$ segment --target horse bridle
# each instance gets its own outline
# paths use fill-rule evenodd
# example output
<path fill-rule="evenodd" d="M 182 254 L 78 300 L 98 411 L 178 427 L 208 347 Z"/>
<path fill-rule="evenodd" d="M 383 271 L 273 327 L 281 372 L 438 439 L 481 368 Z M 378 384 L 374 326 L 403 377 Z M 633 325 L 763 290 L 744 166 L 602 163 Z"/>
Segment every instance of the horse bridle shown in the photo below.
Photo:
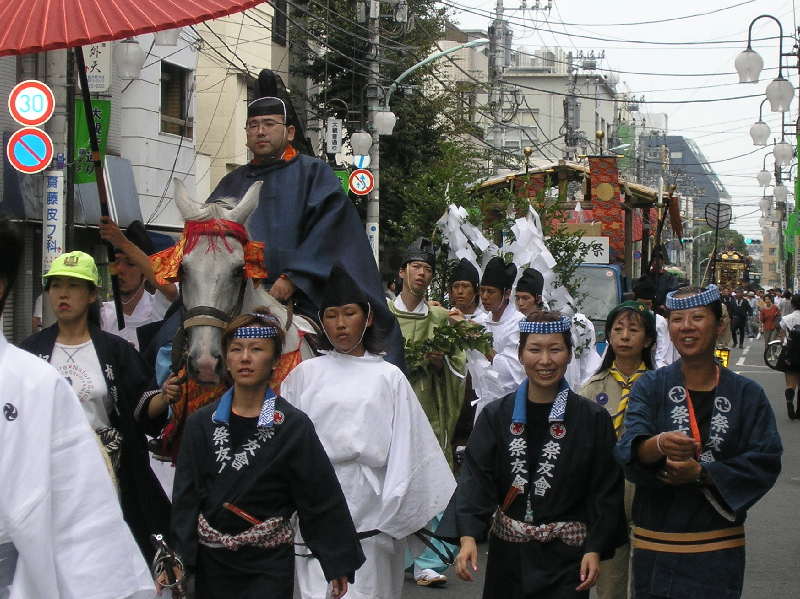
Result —
<path fill-rule="evenodd" d="M 187 310 L 184 316 L 181 328 L 184 330 L 194 327 L 201 326 L 210 326 L 221 329 L 224 329 L 235 315 L 239 314 L 242 308 L 247 279 L 243 278 L 240 287 L 237 302 L 229 314 L 212 306 L 199 305 Z"/>

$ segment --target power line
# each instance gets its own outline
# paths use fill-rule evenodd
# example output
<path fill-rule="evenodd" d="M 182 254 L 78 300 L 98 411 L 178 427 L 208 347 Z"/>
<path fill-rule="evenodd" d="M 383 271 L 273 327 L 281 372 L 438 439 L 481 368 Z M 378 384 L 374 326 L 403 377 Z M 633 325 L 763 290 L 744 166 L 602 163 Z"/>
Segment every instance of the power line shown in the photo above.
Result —
<path fill-rule="evenodd" d="M 703 16 L 706 16 L 733 9 L 753 2 L 756 0 L 746 0 L 736 4 L 704 12 L 668 18 L 654 20 L 633 22 L 609 23 L 578 23 L 558 21 L 559 22 L 550 21 L 549 24 L 565 26 L 596 27 L 607 27 L 634 26 L 655 24 L 685 20 Z M 556 9 L 560 19 L 562 18 L 556 5 Z"/>
<path fill-rule="evenodd" d="M 636 102 L 640 104 L 683 104 L 706 103 L 726 101 L 759 97 L 763 97 L 763 93 L 753 94 L 720 98 L 710 98 L 690 100 L 637 100 Z M 572 94 L 548 90 L 506 80 L 500 80 L 503 83 L 549 95 L 567 96 Z M 598 96 L 580 95 L 575 93 L 575 97 L 589 100 L 611 102 L 620 102 L 625 101 L 615 98 L 606 98 Z"/>
<path fill-rule="evenodd" d="M 303 6 L 290 1 L 287 3 L 293 8 L 301 11 L 312 18 L 325 24 L 353 38 L 359 39 L 359 36 L 351 31 L 342 27 L 331 21 L 326 21 L 324 17 L 318 15 L 310 11 Z M 344 21 L 350 20 L 351 24 L 362 30 L 364 34 L 368 33 L 368 28 L 360 23 L 351 20 L 351 18 L 336 11 L 313 0 L 310 0 L 310 4 L 315 4 L 318 8 L 323 9 L 340 18 Z M 378 46 L 386 49 L 398 51 L 407 51 L 414 47 L 405 44 L 389 43 L 380 40 Z M 260 9 L 255 10 L 261 13 Z"/>
<path fill-rule="evenodd" d="M 368 74 L 369 66 L 365 63 L 361 62 L 352 57 L 345 54 L 338 49 L 332 46 L 326 41 L 314 35 L 305 28 L 290 17 L 288 13 L 281 10 L 274 6 L 273 7 L 274 10 L 285 17 L 289 23 L 301 31 L 310 38 L 337 54 L 356 65 L 366 70 L 362 73 L 356 72 L 354 73 L 366 78 Z M 244 12 L 245 16 L 264 26 L 264 24 L 248 12 Z M 346 70 L 351 70 L 336 64 L 331 61 L 332 64 Z"/>
<path fill-rule="evenodd" d="M 670 46 L 705 46 L 725 44 L 746 44 L 747 40 L 702 40 L 682 42 L 667 42 L 648 40 L 636 40 L 583 35 L 577 34 L 565 34 L 572 37 L 596 41 L 617 42 L 641 45 Z M 487 18 L 491 18 L 492 13 L 489 11 L 478 11 L 469 7 L 445 0 L 439 0 L 444 4 L 458 10 L 470 13 Z M 522 28 L 530 29 L 531 27 L 523 22 L 515 21 L 511 18 L 503 17 L 512 24 Z M 776 40 L 779 36 L 768 36 L 770 37 L 752 38 L 751 42 Z M 566 35 L 563 33 L 548 29 L 537 27 L 536 29 L 560 35 Z"/>
<path fill-rule="evenodd" d="M 737 75 L 736 71 L 732 72 L 696 73 L 675 73 L 653 72 L 628 71 L 616 69 L 600 67 L 596 67 L 593 71 L 607 72 L 624 75 L 662 76 L 671 77 L 707 77 L 730 76 Z M 511 47 L 498 44 L 498 47 L 511 50 L 513 52 L 522 56 L 526 56 L 542 60 L 544 56 Z M 570 65 L 569 61 L 560 60 L 553 58 L 552 61 L 557 64 L 561 64 Z M 765 67 L 761 72 L 777 71 L 779 67 Z"/>

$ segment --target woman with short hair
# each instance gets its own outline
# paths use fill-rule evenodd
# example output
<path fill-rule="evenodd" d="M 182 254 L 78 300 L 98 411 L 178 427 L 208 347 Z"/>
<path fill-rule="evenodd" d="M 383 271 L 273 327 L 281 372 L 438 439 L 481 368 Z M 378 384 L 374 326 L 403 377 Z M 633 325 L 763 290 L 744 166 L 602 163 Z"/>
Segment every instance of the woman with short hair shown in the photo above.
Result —
<path fill-rule="evenodd" d="M 460 539 L 461 547 L 455 565 L 460 578 L 471 581 L 477 569 L 477 542 L 489 534 L 489 555 L 483 593 L 484 599 L 540 599 L 587 598 L 600 573 L 600 560 L 609 558 L 625 539 L 622 474 L 613 459 L 614 433 L 609 413 L 602 407 L 572 392 L 563 377 L 571 357 L 571 319 L 554 312 L 537 312 L 520 322 L 519 358 L 525 368 L 526 379 L 516 392 L 489 404 L 479 416 L 467 447 L 457 489 L 438 531 L 442 536 Z"/>
<path fill-rule="evenodd" d="M 281 348 L 284 333 L 277 319 L 264 307 L 234 318 L 224 330 L 222 342 L 226 366 L 234 386 L 214 402 L 194 412 L 187 421 L 176 466 L 172 513 L 175 547 L 195 585 L 198 599 L 249 599 L 292 596 L 295 554 L 292 515 L 296 512 L 304 540 L 320 562 L 333 599 L 343 596 L 364 559 L 339 482 L 308 417 L 270 389 L 270 382 Z"/>
<path fill-rule="evenodd" d="M 84 252 L 74 251 L 57 257 L 44 277 L 44 289 L 56 317 L 56 323 L 23 341 L 20 347 L 48 361 L 70 384 L 80 400 L 90 425 L 102 442 L 115 477 L 118 481 L 120 501 L 124 516 L 143 554 L 150 560 L 155 552 L 149 538 L 152 533 L 166 533 L 169 528 L 169 502 L 149 465 L 145 432 L 134 416 L 135 404 L 150 382 L 151 372 L 133 346 L 119 336 L 102 331 L 99 326 L 99 308 L 97 301 L 100 278 L 94 259 Z"/>
<path fill-rule="evenodd" d="M 733 599 L 741 595 L 744 575 L 745 547 L 744 523 L 748 510 L 774 485 L 781 468 L 782 446 L 769 402 L 762 386 L 719 365 L 715 357 L 716 341 L 721 329 L 722 303 L 716 285 L 707 288 L 685 287 L 666 295 L 671 339 L 682 358 L 669 366 L 643 374 L 632 389 L 624 421 L 624 431 L 616 449 L 617 458 L 624 467 L 627 479 L 637 485 L 633 506 L 634 533 L 633 578 L 635 599 L 684 599 L 691 596 L 707 599 Z"/>

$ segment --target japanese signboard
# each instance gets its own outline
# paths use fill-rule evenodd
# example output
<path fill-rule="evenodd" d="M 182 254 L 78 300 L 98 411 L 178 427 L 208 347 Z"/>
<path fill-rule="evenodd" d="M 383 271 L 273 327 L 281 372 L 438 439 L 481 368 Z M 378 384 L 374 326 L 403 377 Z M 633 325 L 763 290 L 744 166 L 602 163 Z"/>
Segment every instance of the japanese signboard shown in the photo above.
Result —
<path fill-rule="evenodd" d="M 48 271 L 52 263 L 63 251 L 64 243 L 65 204 L 64 197 L 64 170 L 49 170 L 45 175 L 45 196 L 43 204 L 43 244 L 42 259 L 43 272 Z"/>
<path fill-rule="evenodd" d="M 102 42 L 93 44 L 84 47 L 85 59 L 89 91 L 93 93 L 103 93 L 108 91 L 110 87 L 112 74 L 111 70 L 112 46 L 110 42 Z"/>
<path fill-rule="evenodd" d="M 75 173 L 74 182 L 76 184 L 95 182 L 94 165 L 91 158 L 91 152 L 89 140 L 89 134 L 86 122 L 85 108 L 82 101 L 75 101 L 74 121 L 75 125 L 74 138 Z M 96 100 L 92 99 L 92 106 L 98 138 L 101 160 L 105 152 L 108 136 L 112 103 L 108 100 Z"/>
<path fill-rule="evenodd" d="M 598 264 L 609 264 L 609 238 L 604 236 L 582 236 L 581 243 L 580 251 L 588 250 L 583 259 L 583 263 Z"/>
<path fill-rule="evenodd" d="M 375 222 L 366 222 L 366 231 L 369 243 L 372 249 L 375 260 L 378 261 L 379 251 L 379 224 L 376 220 Z"/>
<path fill-rule="evenodd" d="M 342 139 L 341 135 L 342 129 L 342 120 L 332 117 L 327 118 L 326 135 L 326 153 L 338 153 L 341 149 L 341 145 Z"/>

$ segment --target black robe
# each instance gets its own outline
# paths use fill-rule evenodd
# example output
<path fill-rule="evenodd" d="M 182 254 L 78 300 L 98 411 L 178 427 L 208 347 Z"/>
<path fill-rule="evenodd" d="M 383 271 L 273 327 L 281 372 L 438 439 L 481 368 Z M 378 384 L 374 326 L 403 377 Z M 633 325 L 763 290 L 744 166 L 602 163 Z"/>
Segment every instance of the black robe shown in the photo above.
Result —
<path fill-rule="evenodd" d="M 173 493 L 173 530 L 176 551 L 181 555 L 188 570 L 196 573 L 197 599 L 225 599 L 288 598 L 292 596 L 295 552 L 293 544 L 270 549 L 243 546 L 236 551 L 206 547 L 198 543 L 197 526 L 198 517 L 201 512 L 211 526 L 222 533 L 238 534 L 252 525 L 223 507 L 226 501 L 262 521 L 277 516 L 288 518 L 297 511 L 301 533 L 306 544 L 319 560 L 327 580 L 346 576 L 352 581 L 356 570 L 364 563 L 364 558 L 344 496 L 331 464 L 309 418 L 279 396 L 275 404 L 276 414 L 281 413 L 281 421 L 274 424 L 274 436 L 262 442 L 242 468 L 226 467 L 221 474 L 214 434 L 217 428 L 230 426 L 211 420 L 221 400 L 202 408 L 188 418 L 177 462 Z M 240 446 L 229 449 L 234 456 Z M 308 553 L 308 548 L 302 547 L 298 553 Z"/>
<path fill-rule="evenodd" d="M 249 164 L 238 168 L 224 177 L 210 196 L 209 202 L 227 198 L 241 198 L 253 183 L 260 180 L 264 182 L 257 207 L 246 223 L 251 238 L 265 243 L 265 262 L 269 277 L 267 283 L 274 283 L 281 274 L 286 274 L 297 288 L 294 298 L 300 312 L 315 318 L 332 266 L 338 262 L 358 282 L 360 287 L 368 296 L 376 317 L 376 325 L 387 332 L 387 360 L 404 370 L 403 342 L 397 321 L 387 308 L 380 277 L 364 227 L 354 206 L 342 189 L 341 182 L 323 161 L 304 155 L 300 155 L 287 162 L 282 161 L 263 166 Z"/>
<path fill-rule="evenodd" d="M 109 416 L 111 426 L 118 430 L 123 437 L 118 475 L 120 500 L 123 515 L 144 555 L 150 561 L 155 553 L 149 538 L 152 533 L 168 534 L 169 530 L 170 502 L 150 467 L 145 432 L 141 424 L 134 419 L 134 411 L 142 393 L 148 386 L 152 376 L 151 372 L 133 346 L 121 337 L 101 330 L 90 324 L 90 334 L 114 408 Z M 58 334 L 58 325 L 56 324 L 29 337 L 20 344 L 21 348 L 49 362 Z"/>
<path fill-rule="evenodd" d="M 533 524 L 563 521 L 580 521 L 587 525 L 588 533 L 583 547 L 572 547 L 558 540 L 547 542 L 508 543 L 490 534 L 488 559 L 483 599 L 546 599 L 588 597 L 589 592 L 578 593 L 580 562 L 584 553 L 597 552 L 604 559 L 612 556 L 615 549 L 627 540 L 623 502 L 623 474 L 613 457 L 615 437 L 610 417 L 603 408 L 571 392 L 567 399 L 564 424 L 566 430 L 551 487 L 544 497 L 533 496 Z M 491 403 L 481 412 L 470 437 L 461 469 L 457 488 L 436 534 L 453 539 L 470 535 L 479 540 L 486 536 L 492 515 L 502 503 L 513 481 L 509 443 L 514 439 L 511 428 L 515 393 Z M 549 404 L 543 412 L 528 404 L 528 470 L 531 482 L 537 478 L 537 465 L 543 443 L 550 439 L 550 426 L 547 420 Z M 519 495 L 505 512 L 510 518 L 523 521 L 526 510 L 525 495 Z"/>

